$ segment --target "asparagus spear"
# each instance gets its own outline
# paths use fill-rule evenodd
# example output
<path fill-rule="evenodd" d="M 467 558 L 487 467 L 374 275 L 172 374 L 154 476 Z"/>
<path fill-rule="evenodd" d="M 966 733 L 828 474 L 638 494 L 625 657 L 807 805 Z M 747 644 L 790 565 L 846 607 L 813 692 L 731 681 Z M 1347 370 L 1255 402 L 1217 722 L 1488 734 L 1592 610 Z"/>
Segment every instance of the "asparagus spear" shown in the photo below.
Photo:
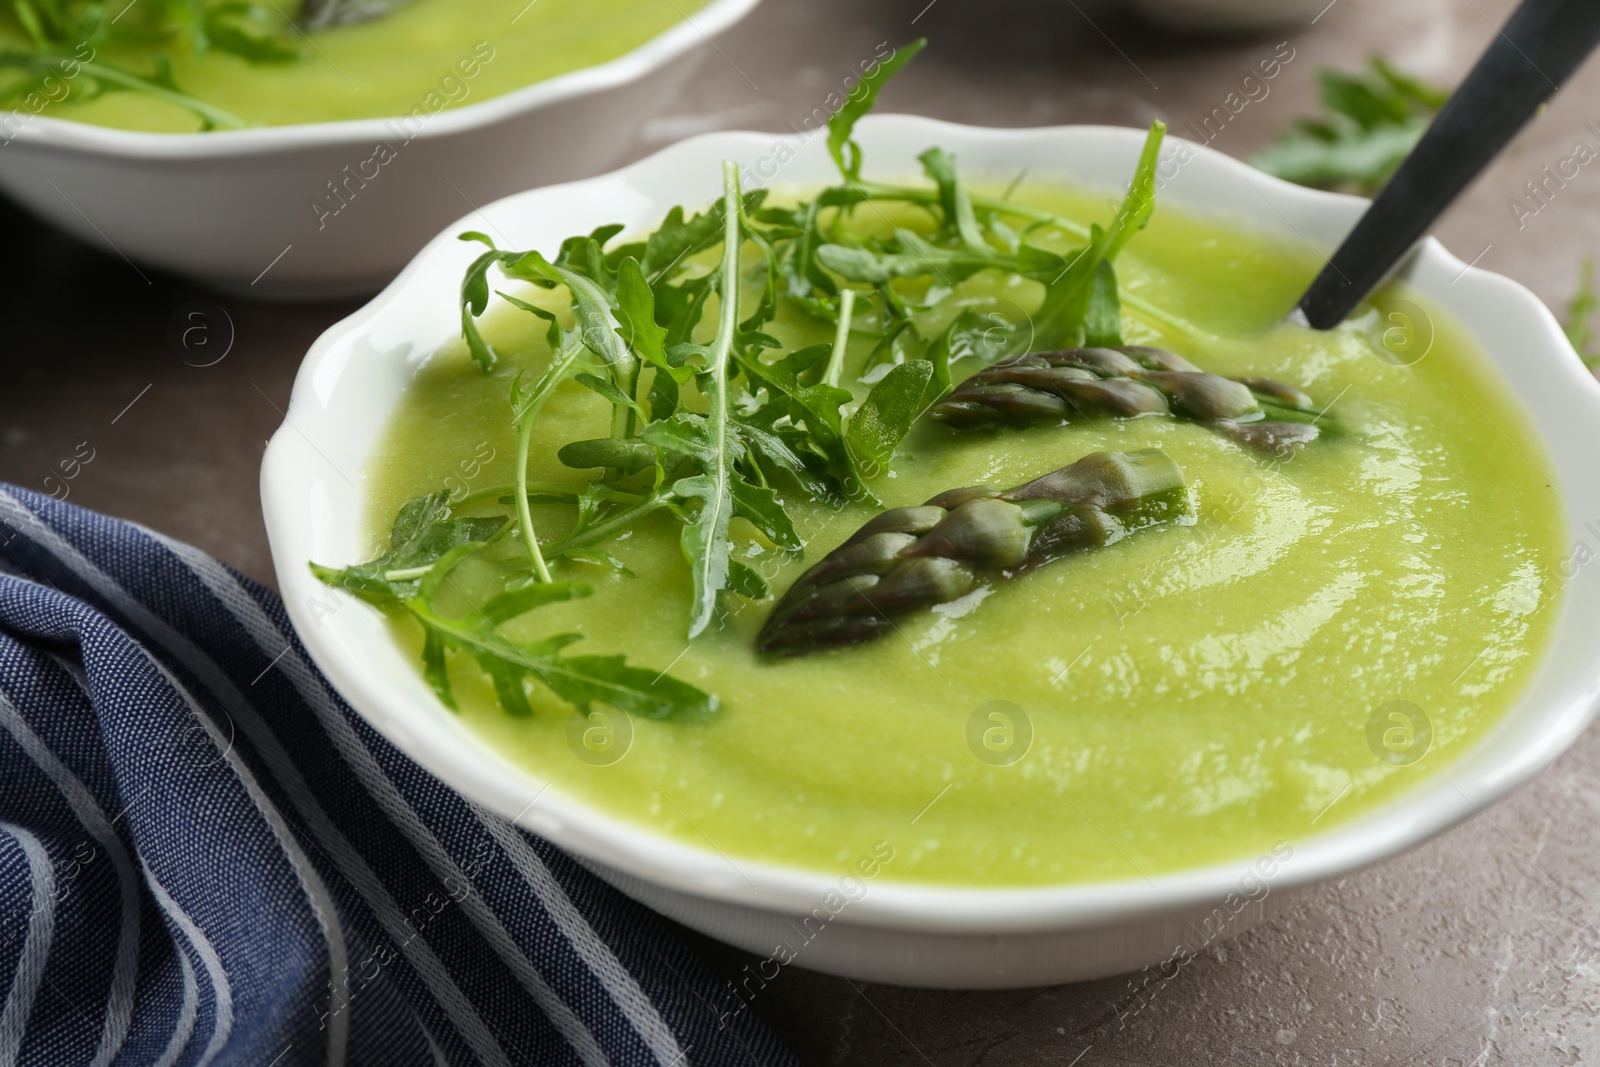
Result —
<path fill-rule="evenodd" d="M 1266 420 L 1261 403 L 1299 416 L 1318 415 L 1310 397 L 1297 388 L 1266 378 L 1231 379 L 1204 372 L 1177 354 L 1151 347 L 1125 346 L 1114 348 L 1086 348 L 1026 354 L 987 368 L 971 376 L 931 410 L 933 419 L 959 429 L 1048 420 L 1068 420 L 1074 408 L 1082 415 L 1093 408 L 1123 418 L 1152 414 L 1191 419 L 1248 447 L 1280 454 L 1296 451 L 1318 436 L 1318 427 L 1309 421 Z"/>
<path fill-rule="evenodd" d="M 1107 546 L 1138 530 L 1192 515 L 1192 506 L 1179 465 L 1162 452 L 1154 449 L 1131 453 L 1099 452 L 1005 493 L 983 486 L 948 491 L 919 506 L 894 508 L 877 516 L 799 578 L 779 602 L 758 636 L 759 651 L 787 655 L 864 642 L 894 627 L 893 618 L 957 599 L 992 581 L 1013 576 L 1075 551 Z"/>
<path fill-rule="evenodd" d="M 297 23 L 308 29 L 322 29 L 335 26 L 351 25 L 381 17 L 402 4 L 405 0 L 306 0 L 296 19 Z"/>

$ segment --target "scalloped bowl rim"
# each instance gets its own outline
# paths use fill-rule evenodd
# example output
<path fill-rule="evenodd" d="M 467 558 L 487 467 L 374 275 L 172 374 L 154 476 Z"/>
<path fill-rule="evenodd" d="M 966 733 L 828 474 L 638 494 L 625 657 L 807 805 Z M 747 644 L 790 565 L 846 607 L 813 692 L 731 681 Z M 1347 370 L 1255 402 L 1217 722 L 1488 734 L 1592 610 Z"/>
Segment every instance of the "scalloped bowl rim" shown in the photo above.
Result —
<path fill-rule="evenodd" d="M 802 139 L 744 132 L 718 132 L 691 138 L 610 174 L 518 194 L 472 214 L 439 235 L 371 302 L 328 330 L 313 344 L 297 377 L 286 422 L 269 444 L 262 470 L 263 503 L 277 573 L 293 623 L 316 662 L 350 703 L 399 748 L 450 786 L 586 860 L 673 890 L 769 912 L 807 912 L 836 885 L 838 873 L 740 859 L 732 879 L 729 858 L 601 812 L 549 786 L 492 750 L 436 703 L 414 669 L 407 694 L 338 640 L 339 623 L 320 627 L 305 603 L 321 589 L 305 567 L 307 470 L 319 463 L 289 431 L 300 415 L 317 415 L 317 390 L 330 388 L 346 361 L 329 359 L 339 342 L 381 318 L 417 274 L 475 219 L 526 197 L 555 202 L 597 184 L 627 178 L 646 188 L 655 169 L 675 166 L 675 157 L 726 145 L 724 155 L 740 158 L 746 148 Z M 1446 766 L 1373 811 L 1295 844 L 1292 860 L 1271 880 L 1275 888 L 1304 885 L 1358 870 L 1423 842 L 1493 803 L 1551 763 L 1592 722 L 1600 702 L 1600 659 L 1590 659 L 1559 700 L 1543 705 L 1538 731 L 1515 739 L 1502 736 L 1530 700 L 1526 693 L 1499 723 Z M 995 934 L 1110 925 L 1123 919 L 1215 903 L 1237 887 L 1251 856 L 1206 866 L 1127 880 L 1016 887 L 969 887 L 882 880 L 834 921 L 867 927 L 965 934 Z M 1458 307 L 1489 300 L 1505 305 L 1531 340 L 1527 349 L 1568 359 L 1572 374 L 1553 369 L 1593 413 L 1600 414 L 1600 385 L 1581 368 L 1553 316 L 1531 292 L 1510 279 L 1468 266 L 1430 237 L 1418 249 L 1407 271 L 1449 272 Z M 914 135 L 959 153 L 978 145 L 1053 138 L 1095 144 L 1131 164 L 1144 137 L 1142 130 L 1093 126 L 1003 129 L 964 126 L 912 116 L 870 116 L 857 131 L 870 150 L 874 136 Z M 1188 145 L 1207 168 L 1256 187 L 1276 210 L 1337 208 L 1354 221 L 1365 200 L 1289 185 L 1208 148 Z M 1564 626 L 1580 597 L 1570 589 L 1562 606 Z"/>
<path fill-rule="evenodd" d="M 405 115 L 180 133 L 127 130 L 35 114 L 17 131 L 13 139 L 44 147 L 117 157 L 216 159 L 379 139 L 394 133 L 388 125 Z M 468 105 L 435 112 L 409 139 L 437 140 L 490 127 L 522 113 L 581 96 L 597 93 L 636 81 L 737 23 L 762 0 L 710 0 L 703 9 L 684 17 L 645 43 L 611 60 L 550 77 Z"/>

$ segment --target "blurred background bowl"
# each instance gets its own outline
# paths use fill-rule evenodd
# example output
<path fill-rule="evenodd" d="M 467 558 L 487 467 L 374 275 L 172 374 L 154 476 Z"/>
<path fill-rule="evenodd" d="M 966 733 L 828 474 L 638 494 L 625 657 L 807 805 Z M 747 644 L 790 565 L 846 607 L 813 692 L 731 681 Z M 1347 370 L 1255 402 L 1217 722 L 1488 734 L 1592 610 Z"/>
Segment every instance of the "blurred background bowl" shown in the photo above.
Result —
<path fill-rule="evenodd" d="M 87 241 L 108 243 L 127 260 L 172 271 L 217 289 L 269 300 L 326 299 L 371 293 L 383 287 L 440 228 L 472 209 L 524 189 L 598 173 L 617 165 L 642 124 L 663 113 L 712 48 L 711 37 L 742 19 L 760 0 L 716 0 L 640 47 L 612 61 L 551 78 L 481 102 L 431 115 L 410 133 L 394 119 L 376 119 L 180 134 L 127 131 L 40 116 L 32 117 L 0 146 L 0 188 L 34 213 Z M 395 154 L 368 181 L 351 174 L 382 145 Z M 351 197 L 336 216 L 320 209 L 332 182 Z"/>
<path fill-rule="evenodd" d="M 1326 0 L 1133 0 L 1133 6 L 1146 21 L 1180 32 L 1231 34 L 1305 25 L 1314 20 L 1331 4 Z"/>

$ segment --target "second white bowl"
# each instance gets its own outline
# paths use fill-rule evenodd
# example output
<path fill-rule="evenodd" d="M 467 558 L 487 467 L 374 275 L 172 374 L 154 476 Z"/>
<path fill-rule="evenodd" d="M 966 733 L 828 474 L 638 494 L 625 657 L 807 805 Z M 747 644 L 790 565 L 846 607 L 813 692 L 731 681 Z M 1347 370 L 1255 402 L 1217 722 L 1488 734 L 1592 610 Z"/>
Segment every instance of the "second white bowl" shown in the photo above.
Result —
<path fill-rule="evenodd" d="M 625 56 L 403 126 L 398 120 L 377 119 L 181 134 L 124 131 L 24 113 L 0 128 L 0 188 L 38 215 L 104 250 L 223 289 L 268 299 L 327 299 L 374 292 L 387 283 L 443 225 L 475 207 L 530 187 L 582 177 L 616 165 L 641 123 L 662 114 L 715 36 L 745 16 L 760 0 L 713 0 L 703 9 Z M 331 183 L 343 190 L 338 214 L 327 213 Z"/>

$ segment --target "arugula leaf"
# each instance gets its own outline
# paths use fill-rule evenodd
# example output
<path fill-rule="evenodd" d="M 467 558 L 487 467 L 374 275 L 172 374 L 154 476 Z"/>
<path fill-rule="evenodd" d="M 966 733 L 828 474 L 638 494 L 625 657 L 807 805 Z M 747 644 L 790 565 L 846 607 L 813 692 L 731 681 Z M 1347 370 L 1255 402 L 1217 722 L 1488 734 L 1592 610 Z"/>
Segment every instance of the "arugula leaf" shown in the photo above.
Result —
<path fill-rule="evenodd" d="M 785 282 L 785 296 L 799 307 L 820 318 L 833 318 L 829 301 L 839 293 L 834 281 L 821 267 L 816 258 L 816 251 L 824 242 L 820 222 L 823 197 L 819 197 L 794 209 L 763 209 L 757 217 L 762 221 L 787 226 L 794 234 L 780 252 L 777 266 Z"/>
<path fill-rule="evenodd" d="M 605 282 L 562 263 L 552 264 L 536 251 L 527 251 L 508 263 L 501 259 L 508 275 L 530 281 L 564 285 L 571 295 L 573 312 L 581 342 L 617 372 L 629 373 L 637 364 L 623 337 L 621 325 L 615 314 L 615 299 L 604 286 Z M 592 239 L 580 239 L 592 244 Z"/>
<path fill-rule="evenodd" d="M 372 561 L 340 569 L 311 565 L 314 574 L 323 581 L 375 602 L 401 598 L 414 592 L 423 575 L 445 554 L 466 545 L 484 543 L 505 525 L 505 520 L 497 518 L 452 518 L 447 489 L 406 501 L 398 512 L 391 528 L 389 549 Z"/>
<path fill-rule="evenodd" d="M 1114 269 L 1110 260 L 1101 260 L 1093 281 L 1085 318 L 1085 345 L 1092 347 L 1113 347 L 1122 345 L 1120 300 Z"/>
<path fill-rule="evenodd" d="M 1015 254 L 1000 252 L 991 248 L 947 248 L 936 245 L 913 231 L 896 229 L 892 237 L 875 246 L 826 244 L 817 249 L 817 261 L 847 280 L 882 286 L 894 280 L 925 277 L 931 274 L 943 285 L 951 285 L 983 270 L 997 270 L 1016 274 L 1046 283 L 1055 281 L 1070 263 L 1058 254 L 1022 242 Z"/>
<path fill-rule="evenodd" d="M 716 245 L 723 235 L 725 201 L 719 197 L 710 208 L 685 220 L 682 207 L 674 207 L 660 225 L 647 238 L 641 266 L 646 276 L 654 282 L 669 272 L 682 269 L 687 259 Z"/>
<path fill-rule="evenodd" d="M 703 633 L 713 619 L 722 592 L 727 586 L 729 569 L 728 532 L 732 511 L 731 469 L 717 466 L 712 474 L 701 474 L 683 478 L 674 483 L 674 493 L 684 501 L 700 500 L 697 519 L 685 526 L 680 536 L 680 547 L 690 565 L 694 588 L 688 636 L 691 640 Z"/>
<path fill-rule="evenodd" d="M 938 246 L 910 230 L 897 229 L 887 251 L 827 244 L 816 250 L 817 262 L 848 280 L 873 284 L 882 284 L 897 278 L 914 278 L 934 274 L 944 285 L 952 284 L 980 271 L 1006 264 L 1007 258 L 991 250 L 977 250 L 969 248 L 949 249 Z"/>
<path fill-rule="evenodd" d="M 465 273 L 461 291 L 462 330 L 472 356 L 486 372 L 494 366 L 498 356 L 478 331 L 476 320 L 488 307 L 488 269 L 498 264 L 507 275 L 545 287 L 565 287 L 569 293 L 575 326 L 563 332 L 553 315 L 523 301 L 507 297 L 514 305 L 548 320 L 553 361 L 534 389 L 524 397 L 514 383 L 512 401 L 518 434 L 518 486 L 525 480 L 532 421 L 552 390 L 572 368 L 580 351 L 586 349 L 602 359 L 612 374 L 610 381 L 585 373 L 577 379 L 613 404 L 613 436 L 622 439 L 632 436 L 636 420 L 647 421 L 651 415 L 634 397 L 640 372 L 636 348 L 671 375 L 680 369 L 660 347 L 665 335 L 654 319 L 654 298 L 634 258 L 625 258 L 614 272 L 605 261 L 602 245 L 622 229 L 621 225 L 602 226 L 589 235 L 565 240 L 554 264 L 535 251 L 517 253 L 498 250 L 490 238 L 478 231 L 463 232 L 458 239 L 483 243 L 491 250 L 478 257 Z M 535 572 L 545 581 L 551 580 L 531 522 L 525 491 L 517 494 L 521 530 Z M 626 326 L 617 318 L 623 286 L 630 310 Z"/>
<path fill-rule="evenodd" d="M 577 634 L 562 634 L 531 645 L 520 645 L 507 638 L 481 614 L 477 619 L 444 617 L 429 607 L 414 602 L 408 605 L 439 649 L 456 648 L 469 653 L 492 678 L 503 707 L 514 715 L 531 715 L 523 683 L 536 680 L 581 712 L 587 712 L 598 702 L 644 718 L 689 720 L 702 719 L 719 709 L 717 698 L 667 674 L 629 665 L 623 655 L 560 655 L 560 649 L 582 638 Z M 454 706 L 446 677 L 434 687 L 447 706 Z M 574 585 L 574 595 L 587 595 L 587 587 Z"/>
<path fill-rule="evenodd" d="M 551 657 L 533 669 L 533 673 L 563 699 L 586 713 L 594 703 L 604 703 L 642 718 L 693 721 L 707 718 L 719 709 L 720 703 L 716 697 L 672 676 L 649 669 L 630 666 L 623 655 L 589 656 Z"/>
<path fill-rule="evenodd" d="M 1412 117 L 1412 102 L 1402 95 L 1391 91 L 1385 83 L 1374 83 L 1325 67 L 1318 74 L 1321 101 L 1330 111 L 1349 118 L 1362 128 L 1369 129 L 1379 125 L 1404 123 Z"/>
<path fill-rule="evenodd" d="M 932 148 L 918 156 L 927 174 L 937 185 L 946 229 L 950 230 L 969 248 L 987 251 L 989 247 L 980 234 L 970 198 L 957 177 L 953 158 L 939 148 Z"/>
<path fill-rule="evenodd" d="M 649 403 L 651 419 L 658 420 L 670 418 L 677 410 L 680 399 L 679 383 L 669 374 L 658 373 L 653 377 L 647 399 Z"/>
<path fill-rule="evenodd" d="M 199 119 L 203 130 L 249 128 L 252 123 L 190 94 L 180 86 L 173 75 L 170 61 L 164 54 L 156 53 L 152 59 L 154 69 L 150 75 L 141 75 L 101 60 L 86 62 L 62 48 L 48 47 L 35 53 L 0 52 L 0 68 L 21 69 L 37 77 L 58 76 L 63 69 L 77 68 L 79 82 L 93 85 L 95 92 L 122 91 L 138 92 L 188 110 Z M 34 83 L 33 79 L 24 79 L 19 83 L 0 88 L 0 103 L 26 94 Z"/>
<path fill-rule="evenodd" d="M 754 419 L 741 419 L 738 425 L 738 433 L 750 452 L 770 465 L 773 469 L 787 474 L 807 493 L 819 500 L 840 504 L 847 498 L 840 485 L 839 472 L 841 468 L 833 461 L 835 457 L 816 448 L 814 436 L 810 431 L 794 428 L 772 431 L 755 424 Z"/>
<path fill-rule="evenodd" d="M 649 420 L 649 414 L 641 404 L 626 394 L 611 381 L 588 373 L 580 373 L 575 376 L 575 380 L 602 396 L 614 405 L 624 407 L 636 413 L 641 420 Z"/>
<path fill-rule="evenodd" d="M 926 38 L 920 38 L 899 48 L 887 59 L 864 74 L 856 86 L 850 91 L 841 107 L 829 120 L 828 150 L 847 181 L 859 179 L 862 158 L 859 146 L 851 138 L 856 123 L 872 109 L 883 86 L 927 45 Z"/>
<path fill-rule="evenodd" d="M 499 625 L 525 613 L 548 604 L 583 598 L 592 595 L 592 588 L 581 583 L 569 582 L 521 582 L 512 585 L 494 596 L 478 609 L 484 620 L 493 625 Z"/>
<path fill-rule="evenodd" d="M 1420 138 L 1434 115 L 1442 108 L 1449 94 L 1396 69 L 1380 57 L 1373 57 L 1366 74 L 1352 75 L 1326 68 L 1319 72 L 1320 100 L 1326 113 L 1318 117 L 1300 119 L 1251 159 L 1252 164 L 1273 175 L 1295 183 L 1319 188 L 1346 189 L 1371 195 L 1381 188 Z"/>
<path fill-rule="evenodd" d="M 670 364 L 663 345 L 669 332 L 655 322 L 655 296 L 638 261 L 631 256 L 622 260 L 618 270 L 617 300 L 620 333 L 626 343 L 638 357 L 670 375 L 680 384 L 692 376 L 692 370 Z"/>
<path fill-rule="evenodd" d="M 688 345 L 692 345 L 694 331 L 701 321 L 709 298 L 715 291 L 717 276 L 711 273 L 673 285 L 663 283 L 653 286 L 656 300 L 656 321 L 664 325 L 668 332 L 663 344 L 670 355 Z"/>
<path fill-rule="evenodd" d="M 894 451 L 924 407 L 924 397 L 935 371 L 934 362 L 924 359 L 916 359 L 894 366 L 872 389 L 850 421 L 847 433 L 849 447 L 858 460 L 872 467 L 886 466 Z"/>
<path fill-rule="evenodd" d="M 926 357 L 932 369 L 924 401 L 924 407 L 930 406 L 944 397 L 950 391 L 953 381 L 950 366 L 956 360 L 955 350 L 958 332 L 964 327 L 969 329 L 976 316 L 971 310 L 963 310 L 929 346 Z"/>
<path fill-rule="evenodd" d="M 445 616 L 434 600 L 460 562 L 485 548 L 493 535 L 508 526 L 504 519 L 452 518 L 445 490 L 406 502 L 392 526 L 389 551 L 370 562 L 336 570 L 312 564 L 312 570 L 324 583 L 349 590 L 373 602 L 403 608 L 424 628 L 423 675 L 445 706 L 456 709 L 445 652 L 454 649 L 466 653 L 490 676 L 502 706 L 512 715 L 532 715 L 524 683 L 538 681 L 582 712 L 600 702 L 646 718 L 700 719 L 718 709 L 717 699 L 691 685 L 652 670 L 629 665 L 623 656 L 563 656 L 559 652 L 582 636 L 564 633 L 529 644 L 514 643 L 499 630 L 501 625 L 541 607 L 592 595 L 592 588 L 584 583 L 516 580 L 464 617 Z"/>
<path fill-rule="evenodd" d="M 614 468 L 629 474 L 657 466 L 661 458 L 653 446 L 642 441 L 601 438 L 571 442 L 558 449 L 557 457 L 564 465 L 578 469 L 603 468 Z"/>
<path fill-rule="evenodd" d="M 460 290 L 460 302 L 462 335 L 468 345 L 470 355 L 486 373 L 494 369 L 499 356 L 483 337 L 476 324 L 476 319 L 484 314 L 487 307 L 490 291 L 487 272 L 493 265 L 513 260 L 515 255 L 499 251 L 490 237 L 478 231 L 469 231 L 458 235 L 458 241 L 483 243 L 491 250 L 476 257 L 464 275 Z M 518 301 L 518 305 L 533 312 L 533 306 Z M 549 314 L 535 310 L 534 314 Z"/>
<path fill-rule="evenodd" d="M 1451 95 L 1449 91 L 1429 84 L 1399 70 L 1383 57 L 1374 55 L 1370 61 L 1373 69 L 1393 90 L 1425 111 L 1436 112 L 1442 109 Z"/>
<path fill-rule="evenodd" d="M 1131 237 L 1148 222 L 1154 206 L 1156 167 L 1165 126 L 1153 123 L 1131 185 L 1107 228 L 1090 227 L 1091 242 L 1070 260 L 1019 240 L 1016 253 L 997 252 L 981 238 L 972 204 L 957 180 L 953 163 L 946 154 L 931 150 L 920 158 L 938 187 L 940 207 L 946 218 L 945 230 L 961 240 L 959 248 L 944 247 L 903 228 L 877 246 L 826 244 L 816 250 L 818 263 L 848 280 L 877 284 L 884 307 L 898 320 L 879 346 L 885 352 L 904 328 L 905 315 L 888 284 L 898 278 L 934 277 L 947 286 L 983 270 L 1001 270 L 1047 283 L 1046 299 L 1035 317 L 1035 344 L 1043 348 L 1082 343 L 1092 314 L 1096 338 L 1120 337 L 1120 301 L 1109 265 Z M 936 354 L 948 362 L 950 353 L 946 349 Z M 942 380 L 936 388 L 949 388 Z"/>
<path fill-rule="evenodd" d="M 232 53 L 252 63 L 288 63 L 303 58 L 300 49 L 284 32 L 288 27 L 270 5 L 248 0 L 141 0 L 135 12 L 134 5 L 122 6 L 112 18 L 103 3 L 78 0 L 13 0 L 9 6 L 33 47 L 0 52 L 0 68 L 20 69 L 31 75 L 0 89 L 0 103 L 22 97 L 42 87 L 44 78 L 63 75 L 74 82 L 75 97 L 91 99 L 105 92 L 136 92 L 188 110 L 199 120 L 202 130 L 245 128 L 253 124 L 183 89 L 174 78 L 166 51 L 148 52 L 154 69 L 148 74 L 137 73 L 99 56 L 116 49 L 187 49 L 200 56 L 211 50 Z"/>
<path fill-rule="evenodd" d="M 705 415 L 679 415 L 673 418 L 679 433 L 654 439 L 649 432 L 664 424 L 646 426 L 645 441 L 685 454 L 695 460 L 701 473 L 676 480 L 672 490 L 680 499 L 700 501 L 694 520 L 685 525 L 679 541 L 691 569 L 694 590 L 688 635 L 691 640 L 709 627 L 729 578 L 728 525 L 734 511 L 734 439 L 730 427 L 729 368 L 739 322 L 741 225 L 739 215 L 739 178 L 736 164 L 724 162 L 723 252 L 716 283 L 720 298 L 718 329 L 706 351 L 707 365 L 698 382 L 709 407 Z"/>
<path fill-rule="evenodd" d="M 777 499 L 775 492 L 769 487 L 753 485 L 742 478 L 736 478 L 729 484 L 734 514 L 749 521 L 769 539 L 780 547 L 797 552 L 803 548 L 803 544 L 789 516 Z"/>
<path fill-rule="evenodd" d="M 302 50 L 287 44 L 283 38 L 259 27 L 266 19 L 267 13 L 258 5 L 247 0 L 227 0 L 221 3 L 202 9 L 197 35 L 197 51 L 209 46 L 240 56 L 252 63 L 269 64 L 293 62 L 303 58 Z M 256 33 L 246 28 L 252 20 L 259 25 Z"/>
<path fill-rule="evenodd" d="M 1296 125 L 1254 156 L 1250 162 L 1261 170 L 1285 180 L 1315 188 L 1342 189 L 1373 195 L 1380 189 L 1414 147 L 1426 128 L 1426 122 L 1414 121 L 1366 130 L 1344 131 L 1336 128 Z"/>
<path fill-rule="evenodd" d="M 739 560 L 730 559 L 729 588 L 733 591 L 751 599 L 762 599 L 769 595 L 770 591 L 767 583 L 760 572 Z"/>
<path fill-rule="evenodd" d="M 1045 299 L 1034 317 L 1035 347 L 1043 349 L 1074 346 L 1082 343 L 1094 289 L 1101 264 L 1113 260 L 1130 239 L 1146 225 L 1153 211 L 1156 189 L 1156 169 L 1166 126 L 1157 120 L 1152 123 L 1130 186 L 1107 228 L 1092 226 L 1090 245 L 1079 253 L 1047 288 Z"/>
<path fill-rule="evenodd" d="M 834 466 L 836 478 L 851 470 L 850 458 L 844 444 L 841 407 L 854 399 L 850 392 L 828 382 L 806 385 L 801 383 L 798 368 L 827 355 L 830 345 L 818 345 L 792 353 L 782 360 L 769 364 L 741 358 L 741 365 L 752 384 L 767 390 L 773 401 L 771 414 L 775 417 L 786 417 L 795 425 L 804 427 L 809 441 L 821 457 Z M 748 444 L 776 466 L 794 476 L 809 490 L 825 499 L 843 499 L 837 487 L 814 479 L 801 458 L 780 436 L 753 424 L 752 420 L 740 420 L 739 431 Z"/>

